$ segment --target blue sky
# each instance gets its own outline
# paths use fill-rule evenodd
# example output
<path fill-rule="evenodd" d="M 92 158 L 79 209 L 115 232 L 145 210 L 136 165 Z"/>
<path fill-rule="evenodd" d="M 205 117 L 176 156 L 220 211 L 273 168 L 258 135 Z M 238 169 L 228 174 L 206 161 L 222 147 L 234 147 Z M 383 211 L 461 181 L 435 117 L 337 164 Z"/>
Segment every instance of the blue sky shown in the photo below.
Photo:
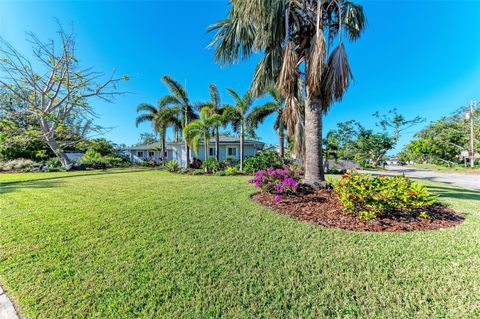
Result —
<path fill-rule="evenodd" d="M 35 31 L 41 39 L 52 38 L 56 29 L 55 17 L 65 24 L 73 23 L 77 36 L 77 55 L 85 66 L 93 66 L 108 73 L 115 69 L 120 74 L 128 74 L 133 78 L 121 88 L 134 93 L 118 98 L 112 105 L 96 100 L 90 101 L 99 116 L 98 123 L 111 128 L 106 137 L 114 142 L 130 144 L 137 142 L 141 132 L 152 131 L 148 123 L 137 128 L 134 124 L 136 105 L 142 102 L 154 103 L 168 92 L 160 81 L 161 75 L 168 74 L 186 85 L 192 101 L 208 100 L 208 83 L 217 83 L 225 102 L 232 102 L 225 89 L 231 87 L 242 93 L 247 89 L 258 57 L 229 67 L 221 67 L 213 61 L 213 51 L 206 48 L 213 35 L 206 32 L 208 25 L 224 17 L 228 9 L 227 0 L 209 1 L 17 1 L 0 0 L 0 35 L 28 55 L 29 47 L 25 40 L 25 31 Z M 333 128 L 339 122 L 354 119 L 373 129 L 375 121 L 371 115 L 376 111 L 386 111 L 394 107 L 407 117 L 421 116 L 431 121 L 449 113 L 473 99 L 480 100 L 480 1 L 361 1 L 368 20 L 368 28 L 360 40 L 347 46 L 355 81 L 342 102 L 335 104 L 325 119 L 326 130 Z M 257 132 L 266 143 L 276 143 L 277 138 L 271 127 L 274 119 L 268 118 Z M 422 125 L 409 130 L 403 135 L 397 148 L 398 151 Z"/>

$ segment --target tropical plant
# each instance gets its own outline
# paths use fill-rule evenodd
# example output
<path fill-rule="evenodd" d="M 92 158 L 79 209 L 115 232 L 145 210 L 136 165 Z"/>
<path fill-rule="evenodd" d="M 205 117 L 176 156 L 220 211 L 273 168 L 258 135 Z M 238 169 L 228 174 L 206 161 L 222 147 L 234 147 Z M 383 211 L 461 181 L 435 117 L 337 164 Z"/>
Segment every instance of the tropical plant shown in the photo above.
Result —
<path fill-rule="evenodd" d="M 272 103 L 267 103 L 261 106 L 251 107 L 255 99 L 251 92 L 247 91 L 242 97 L 232 89 L 228 89 L 229 92 L 235 100 L 235 105 L 229 105 L 225 107 L 224 118 L 227 121 L 232 124 L 232 129 L 240 135 L 240 171 L 243 171 L 244 159 L 244 141 L 246 133 L 251 136 L 255 136 L 255 130 L 264 119 L 275 110 L 275 105 Z"/>
<path fill-rule="evenodd" d="M 215 173 L 221 169 L 221 163 L 218 161 L 217 161 L 215 157 L 210 156 L 202 163 L 202 167 L 205 171 L 206 172 L 211 172 Z"/>
<path fill-rule="evenodd" d="M 235 166 L 229 166 L 224 169 L 224 172 L 226 176 L 232 176 L 236 175 L 240 173 L 239 169 Z"/>
<path fill-rule="evenodd" d="M 166 105 L 166 106 L 175 107 L 178 111 L 177 115 L 178 115 L 180 119 L 181 127 L 174 129 L 175 134 L 177 141 L 180 134 L 187 126 L 191 121 L 198 118 L 197 114 L 194 113 L 194 108 L 189 99 L 186 89 L 175 80 L 169 76 L 163 76 L 162 80 L 169 90 L 170 94 L 163 97 L 159 100 L 159 104 Z M 188 167 L 190 163 L 190 149 L 186 139 L 185 140 L 186 155 L 187 167 Z"/>
<path fill-rule="evenodd" d="M 180 165 L 177 160 L 172 160 L 167 162 L 166 167 L 169 172 L 175 172 L 179 171 L 180 167 Z"/>
<path fill-rule="evenodd" d="M 137 106 L 137 113 L 141 113 L 136 119 L 136 123 L 137 127 L 140 123 L 147 122 L 151 122 L 155 131 L 159 134 L 161 143 L 160 147 L 162 152 L 161 159 L 163 164 L 165 164 L 167 159 L 166 152 L 166 138 L 167 128 L 170 127 L 179 128 L 181 125 L 177 117 L 179 110 L 177 107 L 170 107 L 164 99 L 160 99 L 157 108 L 152 105 L 147 103 L 143 103 Z"/>
<path fill-rule="evenodd" d="M 260 170 L 256 172 L 253 179 L 249 180 L 249 183 L 254 184 L 256 188 L 260 188 L 262 191 L 270 193 L 275 195 L 274 199 L 277 203 L 281 201 L 282 195 L 296 192 L 299 186 L 299 181 L 301 177 L 301 172 L 291 170 L 287 165 L 283 168 L 277 169 L 271 168 L 264 170 Z"/>
<path fill-rule="evenodd" d="M 204 109 L 211 115 L 217 115 L 222 116 L 224 112 L 225 108 L 221 103 L 220 95 L 218 89 L 214 84 L 210 84 L 209 88 L 210 90 L 210 94 L 211 100 L 207 102 L 199 104 L 200 109 Z M 225 121 L 221 122 L 217 122 L 212 129 L 213 129 L 213 133 L 215 137 L 215 155 L 217 161 L 221 160 L 219 156 L 220 155 L 219 148 L 220 141 L 219 128 L 221 124 L 225 124 Z"/>
<path fill-rule="evenodd" d="M 347 90 L 352 76 L 343 41 L 344 33 L 350 41 L 357 40 L 367 23 L 361 6 L 346 0 L 270 0 L 262 1 L 238 0 L 232 3 L 232 7 L 226 18 L 212 25 L 209 30 L 218 30 L 210 46 L 215 47 L 215 59 L 223 64 L 230 63 L 250 57 L 253 52 L 264 51 L 263 57 L 257 66 L 252 86 L 260 90 L 276 82 L 286 102 L 285 109 L 298 109 L 298 81 L 302 74 L 301 70 L 305 70 L 305 79 L 304 90 L 306 95 L 305 108 L 305 157 L 306 167 L 305 182 L 311 184 L 324 184 L 322 144 L 322 118 L 334 101 L 339 101 Z"/>
<path fill-rule="evenodd" d="M 435 202 L 436 196 L 430 194 L 426 186 L 415 183 L 403 176 L 390 177 L 382 176 L 374 176 L 366 174 L 351 173 L 347 173 L 334 185 L 334 189 L 338 193 L 339 199 L 346 211 L 362 219 L 372 219 L 383 216 L 383 215 L 400 211 L 411 215 L 415 213 L 426 213 L 423 211 Z"/>
<path fill-rule="evenodd" d="M 205 159 L 208 159 L 208 148 L 211 136 L 211 130 L 221 124 L 222 119 L 220 115 L 216 114 L 210 115 L 210 112 L 208 108 L 203 108 L 200 112 L 200 118 L 190 123 L 185 127 L 183 131 L 185 139 L 187 145 L 193 148 L 194 152 L 198 155 L 198 149 L 200 141 L 203 139 L 204 143 L 204 151 Z"/>

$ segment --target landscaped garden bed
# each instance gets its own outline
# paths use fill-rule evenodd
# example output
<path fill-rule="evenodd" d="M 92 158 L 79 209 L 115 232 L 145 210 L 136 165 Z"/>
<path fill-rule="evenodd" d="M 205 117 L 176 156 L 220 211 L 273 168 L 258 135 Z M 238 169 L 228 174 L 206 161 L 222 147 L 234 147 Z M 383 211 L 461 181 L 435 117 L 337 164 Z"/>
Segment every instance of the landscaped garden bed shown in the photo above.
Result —
<path fill-rule="evenodd" d="M 260 192 L 253 195 L 251 199 L 273 210 L 292 217 L 296 219 L 318 225 L 355 231 L 371 231 L 380 232 L 384 231 L 393 232 L 440 229 L 457 225 L 464 221 L 464 216 L 451 209 L 439 204 L 432 205 L 428 210 L 428 218 L 418 217 L 423 210 L 417 212 L 411 215 L 399 212 L 387 214 L 384 217 L 373 220 L 368 220 L 360 219 L 344 211 L 336 193 L 332 190 L 326 189 L 321 189 L 294 195 L 285 195 L 280 202 L 275 202 L 275 195 L 265 192 Z"/>
<path fill-rule="evenodd" d="M 356 231 L 397 232 L 403 231 L 430 230 L 455 226 L 463 222 L 464 217 L 453 210 L 436 202 L 437 196 L 431 194 L 426 187 L 401 176 L 396 177 L 374 176 L 365 174 L 349 173 L 344 174 L 341 179 L 330 183 L 330 189 L 314 189 L 300 183 L 301 177 L 301 171 L 294 171 L 286 166 L 282 169 L 271 169 L 257 171 L 254 177 L 250 182 L 263 191 L 252 196 L 253 200 L 269 208 L 297 219 L 319 225 Z"/>

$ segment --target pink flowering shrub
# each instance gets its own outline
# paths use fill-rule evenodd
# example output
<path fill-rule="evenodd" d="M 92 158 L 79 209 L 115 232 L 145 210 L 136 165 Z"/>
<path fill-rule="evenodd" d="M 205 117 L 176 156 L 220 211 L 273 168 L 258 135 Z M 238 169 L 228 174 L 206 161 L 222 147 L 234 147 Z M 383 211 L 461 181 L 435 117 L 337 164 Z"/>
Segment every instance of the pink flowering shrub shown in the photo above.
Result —
<path fill-rule="evenodd" d="M 277 169 L 271 168 L 264 170 L 260 170 L 256 172 L 253 179 L 249 180 L 249 183 L 254 184 L 256 188 L 260 188 L 262 191 L 270 193 L 275 195 L 275 200 L 277 203 L 281 201 L 283 194 L 294 193 L 298 189 L 301 176 L 302 172 L 299 170 L 295 171 L 286 166 L 281 169 Z"/>

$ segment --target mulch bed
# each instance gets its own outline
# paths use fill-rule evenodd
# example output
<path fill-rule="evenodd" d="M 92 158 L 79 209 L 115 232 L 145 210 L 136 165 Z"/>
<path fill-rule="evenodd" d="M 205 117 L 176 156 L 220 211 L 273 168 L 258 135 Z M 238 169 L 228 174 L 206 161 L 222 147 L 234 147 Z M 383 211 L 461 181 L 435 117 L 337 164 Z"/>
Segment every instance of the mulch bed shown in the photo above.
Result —
<path fill-rule="evenodd" d="M 451 209 L 441 205 L 436 204 L 428 209 L 421 209 L 429 213 L 430 218 L 421 218 L 417 216 L 409 216 L 400 212 L 392 213 L 387 216 L 374 220 L 369 221 L 361 220 L 351 215 L 344 212 L 336 194 L 331 190 L 322 189 L 320 190 L 315 190 L 298 195 L 284 195 L 280 203 L 276 203 L 274 199 L 274 195 L 267 193 L 257 193 L 252 196 L 253 200 L 271 209 L 299 220 L 326 227 L 337 228 L 355 231 L 388 232 L 399 232 L 425 230 L 431 230 L 450 227 L 460 224 L 464 221 L 464 216 Z"/>

